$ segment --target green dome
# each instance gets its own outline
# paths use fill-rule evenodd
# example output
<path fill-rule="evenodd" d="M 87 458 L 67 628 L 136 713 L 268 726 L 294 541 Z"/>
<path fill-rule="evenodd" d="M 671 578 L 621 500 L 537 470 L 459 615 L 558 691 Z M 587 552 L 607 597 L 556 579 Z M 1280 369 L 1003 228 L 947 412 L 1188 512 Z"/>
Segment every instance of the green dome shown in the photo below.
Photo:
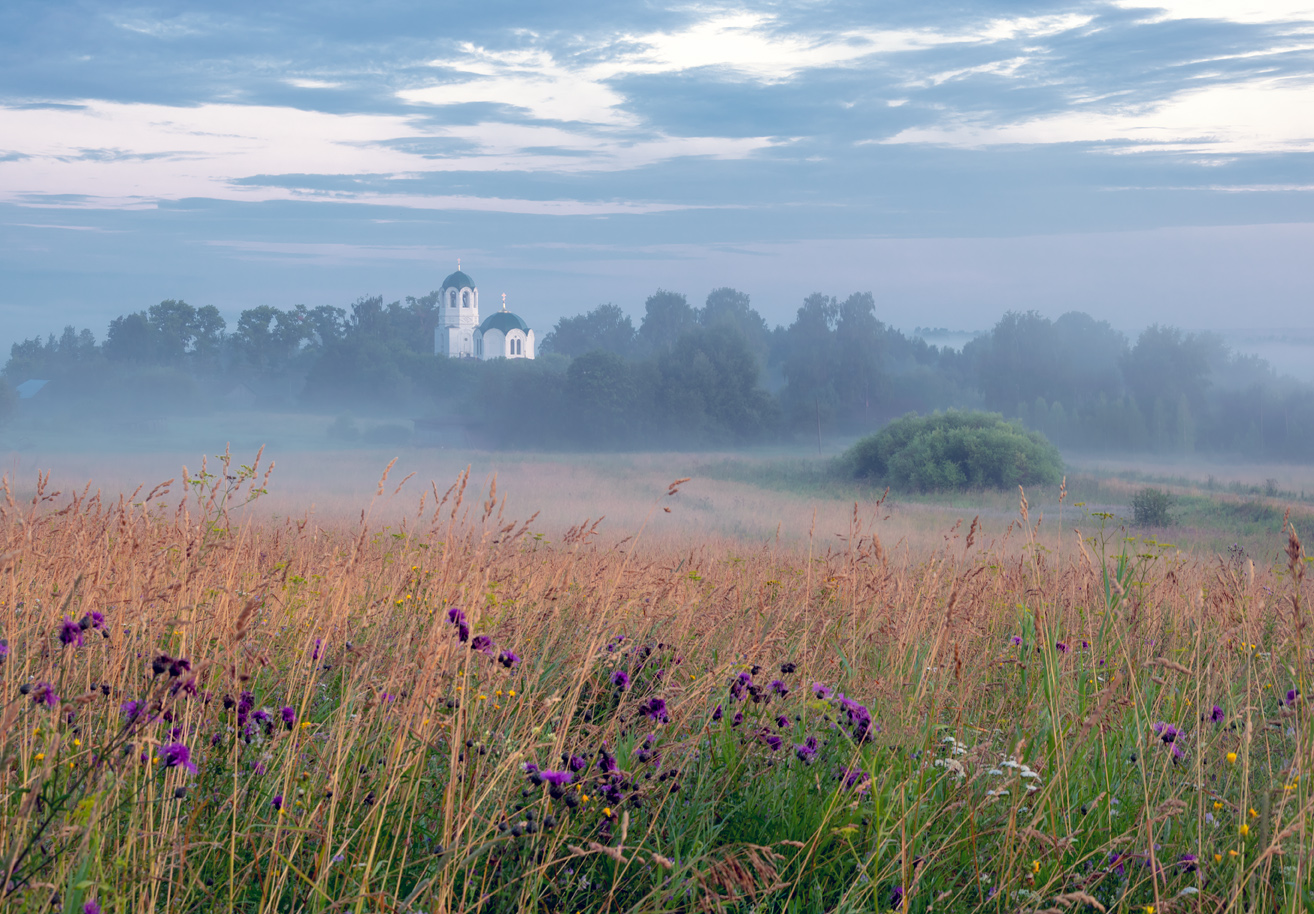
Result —
<path fill-rule="evenodd" d="M 447 277 L 444 281 L 441 288 L 443 290 L 450 288 L 476 288 L 472 279 L 462 271 L 458 270 Z"/>
<path fill-rule="evenodd" d="M 518 329 L 525 333 L 529 333 L 529 328 L 525 321 L 514 313 L 505 311 L 496 311 L 483 321 L 479 327 L 480 333 L 486 333 L 493 328 L 505 334 L 513 330 Z"/>

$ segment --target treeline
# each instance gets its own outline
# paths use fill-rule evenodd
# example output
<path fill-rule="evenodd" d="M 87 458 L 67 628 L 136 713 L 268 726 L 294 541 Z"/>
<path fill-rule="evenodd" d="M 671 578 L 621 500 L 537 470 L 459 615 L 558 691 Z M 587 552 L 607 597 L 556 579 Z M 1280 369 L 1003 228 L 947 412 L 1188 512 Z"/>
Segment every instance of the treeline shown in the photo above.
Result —
<path fill-rule="evenodd" d="M 243 311 L 231 330 L 217 310 L 173 300 L 113 320 L 102 343 L 88 329 L 15 344 L 3 373 L 10 387 L 33 377 L 50 381 L 50 404 L 113 403 L 140 413 L 165 414 L 221 408 L 297 408 L 430 418 L 489 446 L 531 448 L 715 447 L 863 434 L 902 414 L 950 408 L 983 408 L 1017 418 L 1064 447 L 1092 451 L 1212 452 L 1304 461 L 1314 454 L 1314 388 L 1276 375 L 1262 359 L 1233 353 L 1220 337 L 1155 325 L 1131 340 L 1105 322 L 1075 311 L 1053 320 L 1032 312 L 1011 312 L 958 351 L 906 335 L 879 319 L 872 295 L 808 296 L 789 325 L 770 327 L 743 292 L 721 287 L 696 307 L 682 293 L 660 290 L 647 298 L 639 325 L 612 303 L 560 321 L 539 340 L 537 360 L 451 360 L 432 354 L 433 332 L 439 321 L 437 293 L 385 304 L 381 298 L 361 298 L 349 308 L 255 308 Z M 13 391 L 0 391 L 0 415 L 13 408 Z"/>

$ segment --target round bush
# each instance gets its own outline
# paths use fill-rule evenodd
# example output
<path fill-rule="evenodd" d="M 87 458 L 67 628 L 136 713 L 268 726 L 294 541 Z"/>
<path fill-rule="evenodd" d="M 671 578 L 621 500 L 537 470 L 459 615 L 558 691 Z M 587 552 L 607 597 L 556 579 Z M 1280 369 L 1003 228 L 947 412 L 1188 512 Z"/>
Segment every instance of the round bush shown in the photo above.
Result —
<path fill-rule="evenodd" d="M 1019 485 L 1058 484 L 1062 474 L 1062 461 L 1058 451 L 1045 437 L 991 412 L 951 411 L 925 416 L 909 415 L 858 441 L 842 457 L 845 468 L 853 477 L 868 479 L 898 488 L 925 491 L 976 488 L 1011 488 Z"/>

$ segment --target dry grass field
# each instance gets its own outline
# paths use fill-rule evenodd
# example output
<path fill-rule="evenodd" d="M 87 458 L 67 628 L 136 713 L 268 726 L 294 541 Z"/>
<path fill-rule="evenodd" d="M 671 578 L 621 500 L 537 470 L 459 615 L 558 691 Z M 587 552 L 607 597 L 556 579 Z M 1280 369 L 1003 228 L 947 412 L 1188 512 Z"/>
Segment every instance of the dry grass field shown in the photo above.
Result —
<path fill-rule="evenodd" d="M 184 480 L 167 458 L 64 458 L 54 479 L 102 479 L 100 497 L 15 475 L 0 511 L 0 860 L 5 911 L 845 911 L 1314 910 L 1309 682 L 1307 561 L 1295 526 L 1271 533 L 1273 561 L 1164 548 L 1087 513 L 1080 535 L 1005 495 L 980 527 L 954 505 L 924 511 L 805 497 L 735 482 L 681 481 L 677 457 L 636 458 L 603 474 L 587 461 L 498 459 L 496 483 L 429 454 L 360 489 L 371 452 L 315 468 L 313 455 L 281 463 L 264 495 L 267 465 L 192 465 Z M 130 478 L 175 478 L 170 487 L 118 497 Z"/>

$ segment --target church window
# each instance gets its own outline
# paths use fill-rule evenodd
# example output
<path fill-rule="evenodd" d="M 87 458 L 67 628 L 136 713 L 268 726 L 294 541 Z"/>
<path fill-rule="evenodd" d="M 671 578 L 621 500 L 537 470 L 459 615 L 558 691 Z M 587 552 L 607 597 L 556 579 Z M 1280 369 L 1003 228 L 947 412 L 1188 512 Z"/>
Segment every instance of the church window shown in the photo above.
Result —
<path fill-rule="evenodd" d="M 470 307 L 469 294 L 467 291 L 462 291 L 461 295 L 462 307 L 466 308 Z"/>

